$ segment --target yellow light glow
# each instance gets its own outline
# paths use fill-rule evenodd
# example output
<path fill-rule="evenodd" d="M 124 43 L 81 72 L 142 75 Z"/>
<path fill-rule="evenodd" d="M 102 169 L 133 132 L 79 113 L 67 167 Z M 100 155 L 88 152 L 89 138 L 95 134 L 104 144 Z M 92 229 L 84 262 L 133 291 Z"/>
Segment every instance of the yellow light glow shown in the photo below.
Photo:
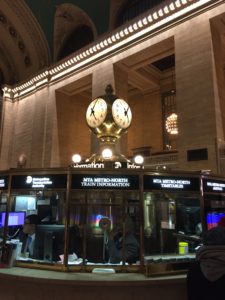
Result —
<path fill-rule="evenodd" d="M 111 149 L 107 148 L 105 148 L 102 152 L 102 157 L 105 159 L 109 159 L 112 157 L 112 153 L 113 154 Z"/>
<path fill-rule="evenodd" d="M 81 162 L 81 158 L 80 154 L 74 154 L 72 157 L 72 161 L 75 163 L 77 163 Z"/>
<path fill-rule="evenodd" d="M 177 114 L 173 113 L 171 115 L 167 117 L 166 122 L 166 129 L 169 134 L 174 135 L 178 134 L 178 126 L 177 121 L 178 117 Z"/>
<path fill-rule="evenodd" d="M 134 162 L 137 164 L 143 164 L 144 160 L 144 157 L 141 155 L 136 155 L 134 158 Z"/>

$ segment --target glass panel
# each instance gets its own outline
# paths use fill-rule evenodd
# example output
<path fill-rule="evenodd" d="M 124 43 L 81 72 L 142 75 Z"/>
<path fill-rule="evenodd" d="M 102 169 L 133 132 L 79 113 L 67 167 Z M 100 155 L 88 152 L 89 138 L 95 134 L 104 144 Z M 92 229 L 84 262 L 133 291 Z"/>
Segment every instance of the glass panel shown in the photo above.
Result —
<path fill-rule="evenodd" d="M 0 191 L 0 258 L 1 256 L 3 243 L 4 231 L 4 221 L 2 217 L 2 213 L 6 211 L 7 200 L 7 196 L 5 192 Z"/>
<path fill-rule="evenodd" d="M 108 232 L 113 229 L 115 225 L 122 216 L 122 200 L 123 202 L 122 194 L 105 191 L 96 191 L 88 194 L 87 220 L 87 225 L 86 229 L 87 237 L 86 246 L 87 244 L 86 252 L 86 256 L 88 264 L 97 263 L 107 263 L 109 258 L 108 259 L 107 242 L 108 236 Z"/>
<path fill-rule="evenodd" d="M 60 260 L 60 256 L 64 251 L 64 246 L 65 236 L 64 232 L 65 228 L 65 205 L 66 193 L 64 192 L 40 190 L 42 191 L 27 191 L 18 193 L 14 192 L 11 193 L 10 202 L 10 209 L 8 221 L 8 235 L 10 240 L 14 242 L 20 241 L 20 256 L 18 252 L 17 258 L 21 260 L 33 259 L 36 260 L 44 260 L 48 262 L 58 261 Z M 18 216 L 22 213 L 26 215 L 23 223 L 22 219 Z"/>
<path fill-rule="evenodd" d="M 71 199 L 69 207 L 70 214 L 69 219 L 69 234 L 68 238 L 69 242 L 68 253 L 68 261 L 69 265 L 79 265 L 83 263 L 83 258 L 85 257 L 84 244 L 84 226 L 86 222 L 85 203 L 85 199 L 86 195 L 84 191 L 73 191 L 71 195 Z"/>
<path fill-rule="evenodd" d="M 156 193 L 148 192 L 144 194 L 144 234 L 145 256 L 156 254 L 178 253 L 178 243 L 181 241 L 188 242 L 189 252 L 194 252 L 196 247 L 200 242 L 199 237 L 201 233 L 200 205 L 199 196 L 192 194 L 176 193 L 158 192 Z"/>
<path fill-rule="evenodd" d="M 223 223 L 225 219 L 225 196 L 221 194 L 205 194 L 204 197 L 204 202 L 205 208 L 204 206 L 205 212 L 205 220 L 206 228 L 204 228 L 208 230 L 211 229 L 213 227 L 218 226 L 218 223 L 223 224 Z"/>
<path fill-rule="evenodd" d="M 103 264 L 121 264 L 123 260 L 127 263 L 135 263 L 140 260 L 139 257 L 139 230 L 140 226 L 139 213 L 139 204 L 138 193 L 130 192 L 123 193 L 115 192 L 98 192 L 100 191 L 89 194 L 88 198 L 87 217 L 87 228 L 86 226 L 87 239 L 86 246 L 87 244 L 86 252 L 87 264 L 94 264 L 98 263 Z"/>

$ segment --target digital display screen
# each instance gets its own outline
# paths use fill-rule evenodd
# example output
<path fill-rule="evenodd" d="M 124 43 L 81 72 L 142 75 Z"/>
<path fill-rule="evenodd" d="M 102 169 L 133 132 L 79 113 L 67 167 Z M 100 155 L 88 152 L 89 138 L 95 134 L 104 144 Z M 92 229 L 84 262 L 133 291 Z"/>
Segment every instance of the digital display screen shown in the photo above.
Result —
<path fill-rule="evenodd" d="M 8 217 L 8 226 L 19 226 L 24 224 L 25 220 L 25 216 L 26 216 L 25 212 L 9 212 Z M 1 212 L 0 215 L 0 227 L 3 227 L 5 223 L 6 212 Z"/>
<path fill-rule="evenodd" d="M 16 196 L 15 207 L 15 211 L 19 212 L 20 211 L 35 210 L 36 208 L 36 197 L 32 196 L 20 195 L 22 196 Z"/>
<path fill-rule="evenodd" d="M 214 227 L 218 226 L 218 223 L 222 217 L 225 217 L 225 212 L 209 212 L 206 217 L 207 229 L 208 230 Z"/>

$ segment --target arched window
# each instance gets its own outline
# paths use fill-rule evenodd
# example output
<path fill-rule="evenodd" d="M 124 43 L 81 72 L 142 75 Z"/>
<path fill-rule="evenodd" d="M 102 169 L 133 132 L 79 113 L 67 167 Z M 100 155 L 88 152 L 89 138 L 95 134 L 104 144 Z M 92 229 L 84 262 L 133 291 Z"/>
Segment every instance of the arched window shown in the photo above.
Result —
<path fill-rule="evenodd" d="M 79 27 L 74 31 L 71 34 L 67 39 L 64 44 L 60 52 L 59 59 L 61 59 L 71 54 L 85 46 L 92 42 L 94 40 L 94 36 L 92 31 L 89 26 L 84 25 Z"/>
<path fill-rule="evenodd" d="M 150 9 L 164 2 L 166 0 L 128 0 L 124 6 L 121 10 L 117 18 L 116 27 L 120 26 L 141 14 Z"/>

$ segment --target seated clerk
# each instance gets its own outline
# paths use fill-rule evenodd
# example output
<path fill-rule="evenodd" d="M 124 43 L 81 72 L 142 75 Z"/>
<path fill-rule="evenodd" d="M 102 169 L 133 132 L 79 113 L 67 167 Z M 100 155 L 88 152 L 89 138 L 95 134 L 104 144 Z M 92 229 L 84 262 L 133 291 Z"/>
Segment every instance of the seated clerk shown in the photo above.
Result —
<path fill-rule="evenodd" d="M 123 238 L 122 230 L 121 226 L 117 227 L 110 232 L 108 234 L 108 241 L 107 246 L 109 257 L 109 263 L 120 263 L 123 259 L 124 257 L 125 262 L 129 263 L 130 264 L 134 263 L 139 260 L 139 244 L 133 232 L 133 223 L 130 217 L 126 217 L 125 222 L 125 226 L 124 241 Z"/>
<path fill-rule="evenodd" d="M 27 252 L 29 253 L 29 257 L 36 257 L 34 243 L 35 245 L 35 236 L 36 226 L 38 223 L 38 216 L 34 214 L 26 216 L 25 222 L 23 226 L 23 229 L 19 236 L 20 241 L 22 242 L 22 246 L 21 253 L 25 253 Z"/>
<path fill-rule="evenodd" d="M 187 274 L 187 286 L 188 300 L 209 300 L 214 300 L 221 299 L 225 293 L 225 226 L 219 226 L 211 229 L 203 234 L 203 240 L 202 238 L 203 245 L 197 250 L 196 257 L 196 262 L 192 263 Z"/>

